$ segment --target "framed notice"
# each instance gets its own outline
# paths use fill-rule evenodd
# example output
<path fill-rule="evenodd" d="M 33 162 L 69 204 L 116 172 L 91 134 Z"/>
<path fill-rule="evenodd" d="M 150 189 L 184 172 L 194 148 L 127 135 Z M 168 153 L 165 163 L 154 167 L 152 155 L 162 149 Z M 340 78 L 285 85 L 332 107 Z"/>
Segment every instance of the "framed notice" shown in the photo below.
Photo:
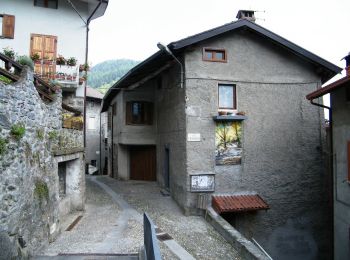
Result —
<path fill-rule="evenodd" d="M 201 175 L 191 175 L 191 192 L 214 192 L 215 190 L 215 175 L 211 174 L 203 174 Z"/>
<path fill-rule="evenodd" d="M 199 142 L 201 141 L 201 137 L 200 133 L 188 133 L 187 140 L 187 141 L 192 142 Z"/>

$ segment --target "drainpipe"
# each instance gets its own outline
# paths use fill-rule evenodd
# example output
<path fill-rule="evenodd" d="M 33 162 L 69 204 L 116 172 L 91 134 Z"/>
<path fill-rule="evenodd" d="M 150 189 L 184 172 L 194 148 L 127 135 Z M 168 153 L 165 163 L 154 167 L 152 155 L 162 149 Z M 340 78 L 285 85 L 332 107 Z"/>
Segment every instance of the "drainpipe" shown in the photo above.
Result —
<path fill-rule="evenodd" d="M 330 181 L 331 191 L 330 206 L 332 210 L 331 211 L 331 242 L 331 253 L 333 257 L 334 255 L 334 180 L 333 159 L 333 131 L 332 108 L 315 102 L 312 98 L 309 102 L 313 105 L 323 108 L 328 109 L 329 113 L 329 117 L 330 147 L 330 172 L 331 176 Z"/>
<path fill-rule="evenodd" d="M 90 15 L 86 21 L 84 19 L 72 2 L 69 0 L 66 1 L 71 5 L 71 6 L 74 10 L 79 16 L 85 25 L 86 27 L 86 40 L 85 59 L 85 64 L 89 63 L 88 62 L 88 57 L 89 43 L 88 45 L 89 37 L 89 25 L 91 21 L 93 16 L 99 8 L 101 5 L 103 0 L 100 0 L 96 7 Z M 84 127 L 84 150 L 86 147 L 86 92 L 87 80 L 86 80 L 84 84 L 84 111 L 83 115 Z M 85 71 L 85 75 L 87 79 L 87 72 L 87 71 Z"/>

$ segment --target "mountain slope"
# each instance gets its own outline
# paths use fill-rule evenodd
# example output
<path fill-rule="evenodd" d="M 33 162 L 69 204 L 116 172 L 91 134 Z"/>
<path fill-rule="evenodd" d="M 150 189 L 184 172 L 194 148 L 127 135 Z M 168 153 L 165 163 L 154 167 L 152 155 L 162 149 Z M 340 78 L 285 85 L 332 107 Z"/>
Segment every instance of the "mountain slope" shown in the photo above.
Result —
<path fill-rule="evenodd" d="M 127 59 L 117 59 L 115 60 L 108 60 L 100 63 L 92 67 L 89 73 L 88 81 L 88 85 L 93 88 L 96 88 L 104 94 L 109 88 L 132 68 L 140 62 L 136 61 Z"/>

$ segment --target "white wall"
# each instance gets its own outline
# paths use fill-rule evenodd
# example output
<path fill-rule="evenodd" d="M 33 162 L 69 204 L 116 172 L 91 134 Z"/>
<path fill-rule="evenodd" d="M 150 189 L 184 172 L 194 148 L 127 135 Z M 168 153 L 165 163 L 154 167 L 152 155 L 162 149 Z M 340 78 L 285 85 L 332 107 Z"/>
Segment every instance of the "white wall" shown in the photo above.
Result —
<path fill-rule="evenodd" d="M 43 8 L 34 6 L 33 0 L 0 0 L 0 12 L 6 14 L 15 15 L 15 34 L 14 39 L 0 39 L 0 52 L 5 47 L 9 46 L 15 50 L 19 55 L 29 55 L 30 49 L 30 34 L 33 33 L 57 36 L 57 54 L 61 54 L 65 57 L 76 57 L 80 63 L 85 63 L 85 46 L 86 28 L 83 22 L 78 15 L 66 1 L 59 0 L 58 9 Z M 88 4 L 80 1 L 72 1 L 84 18 L 88 16 Z"/>

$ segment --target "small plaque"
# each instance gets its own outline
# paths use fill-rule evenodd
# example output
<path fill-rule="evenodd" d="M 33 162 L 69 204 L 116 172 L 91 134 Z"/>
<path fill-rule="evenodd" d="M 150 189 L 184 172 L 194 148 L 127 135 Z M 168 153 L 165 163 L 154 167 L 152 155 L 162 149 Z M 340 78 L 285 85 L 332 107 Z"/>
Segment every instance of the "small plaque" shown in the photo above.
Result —
<path fill-rule="evenodd" d="M 187 141 L 188 140 L 190 142 L 197 142 L 201 141 L 201 134 L 199 133 L 188 133 Z"/>
<path fill-rule="evenodd" d="M 211 175 L 205 174 L 207 175 L 191 175 L 191 192 L 211 192 L 215 191 L 215 175 L 209 174 Z"/>

